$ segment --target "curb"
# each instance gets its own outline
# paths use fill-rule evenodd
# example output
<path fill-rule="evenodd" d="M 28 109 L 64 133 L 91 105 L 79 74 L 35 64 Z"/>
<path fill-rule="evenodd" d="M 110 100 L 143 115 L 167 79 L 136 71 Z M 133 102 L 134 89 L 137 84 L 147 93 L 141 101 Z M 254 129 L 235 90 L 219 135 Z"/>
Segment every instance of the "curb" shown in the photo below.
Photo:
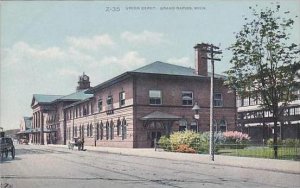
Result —
<path fill-rule="evenodd" d="M 198 154 L 177 153 L 177 155 L 172 152 L 159 151 L 155 151 L 155 153 L 165 153 L 164 157 L 158 156 L 155 154 L 131 152 L 131 151 L 126 152 L 122 151 L 113 151 L 103 147 L 101 149 L 90 146 L 86 146 L 85 149 L 89 152 L 105 153 L 112 154 L 117 154 L 127 156 L 145 157 L 150 158 L 154 158 L 166 160 L 170 160 L 192 162 L 202 164 L 215 165 L 232 167 L 253 169 L 256 170 L 270 171 L 275 171 L 279 173 L 300 174 L 300 162 L 298 161 L 278 160 L 274 159 L 254 158 L 246 157 L 224 156 L 219 155 L 215 156 L 215 161 L 209 161 L 209 154 L 202 154 L 196 155 Z M 48 146 L 67 149 L 66 145 L 45 145 Z M 138 151 L 139 149 L 135 150 Z"/>

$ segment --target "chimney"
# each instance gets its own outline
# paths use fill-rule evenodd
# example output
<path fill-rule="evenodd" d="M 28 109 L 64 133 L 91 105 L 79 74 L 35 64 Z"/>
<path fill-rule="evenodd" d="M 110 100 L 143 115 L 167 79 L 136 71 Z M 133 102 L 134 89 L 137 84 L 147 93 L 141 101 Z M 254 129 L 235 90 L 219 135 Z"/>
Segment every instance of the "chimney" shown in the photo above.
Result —
<path fill-rule="evenodd" d="M 202 58 L 205 57 L 207 57 L 207 53 L 204 51 L 201 50 L 207 50 L 207 45 L 203 43 L 200 44 L 196 44 L 194 47 L 195 51 L 195 71 L 197 75 L 201 75 L 206 76 L 208 75 L 208 72 L 207 59 Z"/>

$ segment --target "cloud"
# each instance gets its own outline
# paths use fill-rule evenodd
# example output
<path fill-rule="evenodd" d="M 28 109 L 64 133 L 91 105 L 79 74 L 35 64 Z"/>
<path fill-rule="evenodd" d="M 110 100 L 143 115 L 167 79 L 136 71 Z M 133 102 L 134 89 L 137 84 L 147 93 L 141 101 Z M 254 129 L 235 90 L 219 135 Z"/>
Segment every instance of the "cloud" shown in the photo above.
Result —
<path fill-rule="evenodd" d="M 92 37 L 67 37 L 66 40 L 69 45 L 74 48 L 90 50 L 96 50 L 100 48 L 101 47 L 109 46 L 113 46 L 114 44 L 114 42 L 111 37 L 107 34 L 102 34 L 104 35 L 96 35 Z"/>
<path fill-rule="evenodd" d="M 80 75 L 81 73 L 78 71 L 73 70 L 64 68 L 62 69 L 61 69 L 57 71 L 58 73 L 58 75 L 63 76 L 70 76 L 75 77 Z"/>
<path fill-rule="evenodd" d="M 28 44 L 22 41 L 15 43 L 11 48 L 7 48 L 3 50 L 4 54 L 3 59 L 3 65 L 7 66 L 12 65 L 16 65 L 28 60 L 56 60 L 65 58 L 66 54 L 65 53 L 61 48 L 57 47 L 50 47 L 43 49 L 36 47 L 31 46 Z"/>
<path fill-rule="evenodd" d="M 142 57 L 141 57 L 139 53 L 135 51 L 130 51 L 121 56 L 122 57 L 111 56 L 102 58 L 100 61 L 92 65 L 93 67 L 102 66 L 100 67 L 106 66 L 110 66 L 117 67 L 119 70 L 126 71 L 135 69 L 146 64 L 146 59 Z"/>
<path fill-rule="evenodd" d="M 153 32 L 147 31 L 146 30 L 141 33 L 134 33 L 127 31 L 123 32 L 121 35 L 121 39 L 122 39 L 131 43 L 139 45 L 139 44 L 148 45 L 154 45 L 159 44 L 163 42 L 164 42 L 164 38 L 163 40 L 164 34 L 162 33 Z"/>
<path fill-rule="evenodd" d="M 166 61 L 169 63 L 174 64 L 186 67 L 190 67 L 194 64 L 193 63 L 189 58 L 190 57 L 182 57 L 180 58 L 171 58 Z"/>

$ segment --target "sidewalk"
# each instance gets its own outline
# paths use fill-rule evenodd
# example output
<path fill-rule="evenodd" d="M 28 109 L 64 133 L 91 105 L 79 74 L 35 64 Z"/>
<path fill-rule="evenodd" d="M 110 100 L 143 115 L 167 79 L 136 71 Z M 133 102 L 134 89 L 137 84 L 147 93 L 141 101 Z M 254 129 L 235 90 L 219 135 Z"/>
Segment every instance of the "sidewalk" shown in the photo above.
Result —
<path fill-rule="evenodd" d="M 300 162 L 298 161 L 281 160 L 267 159 L 256 158 L 242 157 L 226 156 L 220 155 L 215 155 L 215 161 L 210 161 L 209 155 L 205 154 L 192 154 L 182 153 L 166 152 L 160 149 L 161 150 L 156 151 L 152 148 L 143 149 L 121 148 L 103 147 L 85 146 L 85 149 L 88 151 L 100 152 L 117 154 L 124 155 L 138 156 L 145 157 L 156 158 L 172 160 L 177 160 L 195 162 L 204 164 L 219 165 L 238 167 L 245 168 L 265 170 L 269 170 L 290 173 L 295 173 L 300 174 Z M 54 147 L 60 147 L 67 148 L 67 145 L 47 145 Z"/>

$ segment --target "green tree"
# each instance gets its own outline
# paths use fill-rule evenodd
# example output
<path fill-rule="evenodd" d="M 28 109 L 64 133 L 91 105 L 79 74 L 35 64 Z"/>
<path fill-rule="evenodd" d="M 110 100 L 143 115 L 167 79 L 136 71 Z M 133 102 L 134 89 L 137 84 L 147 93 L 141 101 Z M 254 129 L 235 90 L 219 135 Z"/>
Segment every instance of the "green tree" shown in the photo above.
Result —
<path fill-rule="evenodd" d="M 227 72 L 228 78 L 226 82 L 228 86 L 236 91 L 241 98 L 248 97 L 255 98 L 260 101 L 262 108 L 269 111 L 273 114 L 274 132 L 274 157 L 277 158 L 277 124 L 282 116 L 285 108 L 295 97 L 292 92 L 296 88 L 295 74 L 299 67 L 299 46 L 291 41 L 290 37 L 294 22 L 290 15 L 289 11 L 280 14 L 280 5 L 276 4 L 274 8 L 267 8 L 261 9 L 249 7 L 252 12 L 253 17 L 249 18 L 245 18 L 245 23 L 241 31 L 236 34 L 236 41 L 228 48 L 232 51 L 233 56 L 230 62 L 232 66 Z"/>

